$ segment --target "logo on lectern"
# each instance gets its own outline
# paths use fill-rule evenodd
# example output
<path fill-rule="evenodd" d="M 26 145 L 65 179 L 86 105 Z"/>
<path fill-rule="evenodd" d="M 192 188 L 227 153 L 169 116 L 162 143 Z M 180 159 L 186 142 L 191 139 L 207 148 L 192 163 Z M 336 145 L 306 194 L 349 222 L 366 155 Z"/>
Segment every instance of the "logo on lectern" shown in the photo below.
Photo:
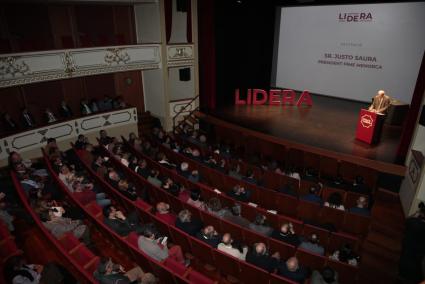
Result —
<path fill-rule="evenodd" d="M 373 124 L 373 118 L 368 114 L 364 114 L 361 118 L 361 123 L 364 128 L 370 128 Z"/>

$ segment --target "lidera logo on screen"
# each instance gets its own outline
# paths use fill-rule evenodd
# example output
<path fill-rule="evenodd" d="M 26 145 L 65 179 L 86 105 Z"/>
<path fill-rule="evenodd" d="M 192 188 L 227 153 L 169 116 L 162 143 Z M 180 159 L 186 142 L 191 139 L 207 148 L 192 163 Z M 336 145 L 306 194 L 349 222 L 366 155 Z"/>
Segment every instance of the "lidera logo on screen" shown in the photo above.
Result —
<path fill-rule="evenodd" d="M 366 12 L 362 12 L 360 13 L 339 13 L 339 14 L 338 18 L 339 22 L 368 22 L 372 21 L 372 15 L 370 12 L 364 13 Z"/>

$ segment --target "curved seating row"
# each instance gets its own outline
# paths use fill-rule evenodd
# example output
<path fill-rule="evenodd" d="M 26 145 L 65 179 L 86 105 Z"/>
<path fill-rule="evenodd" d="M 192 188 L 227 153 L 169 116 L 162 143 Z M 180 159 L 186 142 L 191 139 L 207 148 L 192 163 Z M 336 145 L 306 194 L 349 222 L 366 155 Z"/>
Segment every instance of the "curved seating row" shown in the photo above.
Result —
<path fill-rule="evenodd" d="M 296 255 L 300 258 L 301 262 L 304 263 L 314 269 L 320 269 L 325 265 L 329 265 L 335 268 L 340 272 L 342 283 L 353 283 L 352 281 L 357 275 L 358 268 L 323 257 L 294 247 L 285 243 L 266 237 L 217 217 L 207 212 L 198 209 L 184 202 L 162 189 L 154 186 L 130 169 L 115 159 L 107 150 L 103 148 L 106 154 L 114 164 L 127 174 L 128 178 L 148 191 L 150 197 L 155 202 L 163 201 L 169 203 L 174 210 L 189 209 L 193 216 L 201 220 L 206 224 L 212 224 L 219 232 L 230 232 L 235 238 L 240 240 L 247 244 L 252 244 L 258 242 L 263 242 L 267 244 L 272 251 L 279 251 L 283 259 Z M 248 264 L 248 263 L 234 259 L 208 246 L 194 238 L 182 239 L 180 234 L 176 235 L 179 230 L 172 226 L 167 226 L 169 231 L 174 240 L 178 238 L 181 246 L 187 250 L 189 250 L 199 259 L 206 263 L 216 267 L 223 274 L 239 278 L 251 275 L 242 282 L 251 283 L 249 279 L 257 279 L 259 283 L 268 283 L 265 278 L 270 280 L 279 276 L 270 274 L 267 278 L 268 273 L 260 272 L 252 272 L 251 270 L 261 270 Z M 179 178 L 176 175 L 171 178 Z M 247 266 L 251 268 L 247 272 Z M 252 278 L 255 274 L 258 278 Z"/>

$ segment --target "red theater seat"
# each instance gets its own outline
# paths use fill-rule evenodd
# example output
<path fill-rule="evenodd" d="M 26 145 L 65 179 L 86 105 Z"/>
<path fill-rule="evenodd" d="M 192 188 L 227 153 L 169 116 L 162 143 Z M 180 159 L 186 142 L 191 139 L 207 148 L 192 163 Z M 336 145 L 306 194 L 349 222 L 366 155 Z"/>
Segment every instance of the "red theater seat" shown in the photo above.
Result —
<path fill-rule="evenodd" d="M 302 220 L 307 221 L 321 222 L 320 218 L 319 213 L 321 209 L 321 205 L 320 204 L 302 200 L 299 200 L 299 201 L 297 209 L 297 217 Z"/>
<path fill-rule="evenodd" d="M 327 265 L 334 269 L 334 270 L 338 272 L 338 279 L 340 283 L 352 284 L 357 283 L 358 271 L 359 271 L 358 267 L 347 264 L 342 262 L 336 261 L 329 259 L 327 263 Z"/>
<path fill-rule="evenodd" d="M 213 284 L 217 282 L 213 280 L 212 280 L 200 273 L 194 270 L 192 270 L 186 275 L 186 279 L 187 279 L 191 282 L 189 283 L 198 284 Z"/>
<path fill-rule="evenodd" d="M 185 265 L 174 260 L 170 258 L 168 258 L 163 261 L 164 265 L 170 269 L 170 270 L 179 275 L 182 276 L 184 275 L 186 271 L 186 267 Z"/>
<path fill-rule="evenodd" d="M 219 251 L 215 249 L 213 251 L 215 258 L 217 266 L 217 267 L 222 274 L 226 276 L 230 276 L 234 278 L 239 278 L 240 273 L 239 260 L 231 256 Z"/>
<path fill-rule="evenodd" d="M 357 235 L 365 236 L 368 232 L 371 219 L 369 216 L 365 216 L 348 212 L 346 212 L 344 221 L 342 229 L 346 232 Z"/>
<path fill-rule="evenodd" d="M 258 268 L 257 267 L 246 262 L 241 261 L 240 264 L 241 271 L 239 279 L 244 283 L 268 283 L 269 281 L 269 275 L 268 271 Z"/>
<path fill-rule="evenodd" d="M 296 284 L 299 282 L 295 282 L 291 280 L 286 278 L 273 273 L 270 276 L 270 284 Z"/>
<path fill-rule="evenodd" d="M 326 257 L 315 254 L 302 249 L 298 249 L 296 253 L 296 257 L 298 258 L 300 264 L 309 267 L 310 269 L 321 270 L 324 266 L 326 262 L 327 258 Z"/>

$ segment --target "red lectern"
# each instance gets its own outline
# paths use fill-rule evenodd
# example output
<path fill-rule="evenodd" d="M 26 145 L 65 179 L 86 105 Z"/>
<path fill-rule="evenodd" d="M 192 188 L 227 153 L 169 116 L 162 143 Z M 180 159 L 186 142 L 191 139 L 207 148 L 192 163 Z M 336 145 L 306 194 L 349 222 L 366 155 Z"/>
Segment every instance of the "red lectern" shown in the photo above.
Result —
<path fill-rule="evenodd" d="M 374 144 L 379 141 L 385 116 L 385 115 L 369 111 L 365 109 L 361 109 L 358 120 L 357 128 L 356 133 L 356 139 L 360 140 L 369 144 Z"/>

